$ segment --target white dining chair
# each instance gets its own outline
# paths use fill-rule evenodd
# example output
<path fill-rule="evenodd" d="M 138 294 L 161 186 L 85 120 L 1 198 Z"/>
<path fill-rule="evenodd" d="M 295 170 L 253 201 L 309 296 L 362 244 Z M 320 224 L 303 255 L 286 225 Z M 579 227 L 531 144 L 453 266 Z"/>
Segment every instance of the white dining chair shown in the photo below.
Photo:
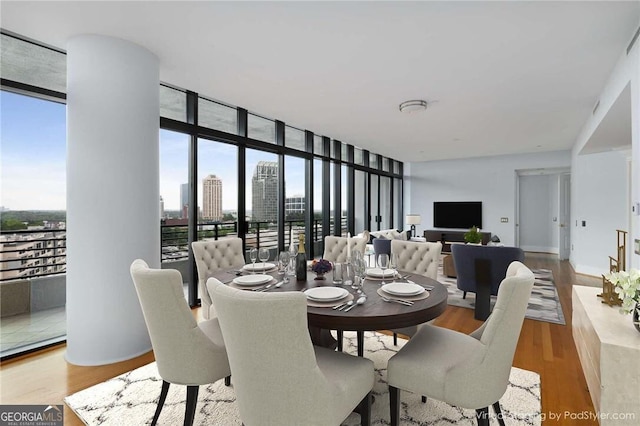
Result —
<path fill-rule="evenodd" d="M 162 379 L 161 393 L 151 425 L 155 425 L 159 417 L 171 384 L 187 385 L 187 398 L 185 412 L 184 425 L 191 425 L 195 415 L 199 385 L 213 383 L 225 377 L 225 384 L 229 384 L 230 369 L 223 339 L 217 318 L 197 324 L 184 297 L 182 275 L 175 269 L 150 269 L 144 260 L 138 259 L 131 264 L 130 271 L 148 330 L 159 374 Z"/>
<path fill-rule="evenodd" d="M 329 261 L 334 262 L 343 263 L 347 261 L 348 257 L 348 249 L 349 245 L 347 237 L 330 236 L 326 236 L 324 242 L 325 246 L 324 251 L 323 258 Z M 352 237 L 350 240 L 351 251 L 358 250 L 364 257 L 366 246 L 368 241 L 363 238 Z"/>
<path fill-rule="evenodd" d="M 222 269 L 240 268 L 245 265 L 245 259 L 243 251 L 243 243 L 241 238 L 233 237 L 227 237 L 217 240 L 210 240 L 196 241 L 192 243 L 192 248 L 197 269 L 198 275 L 198 291 L 200 296 L 203 318 L 208 319 L 215 317 L 215 311 L 213 313 L 211 300 L 206 287 L 206 281 L 215 272 Z"/>
<path fill-rule="evenodd" d="M 478 426 L 489 425 L 488 405 L 492 405 L 501 425 L 503 424 L 499 400 L 506 391 L 514 355 L 534 281 L 534 274 L 521 262 L 513 262 L 509 267 L 505 278 L 499 286 L 496 304 L 489 318 L 475 331 L 469 335 L 424 323 L 417 332 L 388 362 L 387 375 L 389 388 L 391 425 L 399 425 L 400 389 L 405 390 L 425 396 L 459 407 L 476 410 Z"/>
<path fill-rule="evenodd" d="M 409 273 L 422 275 L 432 279 L 437 280 L 438 266 L 439 259 L 441 254 L 442 246 L 441 242 L 418 242 L 399 240 L 391 240 L 391 253 L 397 255 L 398 259 L 398 270 Z M 393 330 L 394 345 L 397 345 L 397 334 L 403 334 L 411 337 L 417 330 L 418 326 L 413 326 Z"/>
<path fill-rule="evenodd" d="M 361 425 L 369 425 L 371 420 L 371 393 L 374 383 L 374 367 L 370 360 L 312 345 L 307 324 L 307 309 L 306 296 L 301 292 L 279 292 L 269 293 L 238 290 L 211 279 L 207 283 L 218 317 L 229 357 L 239 411 L 243 424 L 248 426 L 259 425 L 297 426 L 302 425 L 339 425 L 357 406 L 361 417 Z"/>

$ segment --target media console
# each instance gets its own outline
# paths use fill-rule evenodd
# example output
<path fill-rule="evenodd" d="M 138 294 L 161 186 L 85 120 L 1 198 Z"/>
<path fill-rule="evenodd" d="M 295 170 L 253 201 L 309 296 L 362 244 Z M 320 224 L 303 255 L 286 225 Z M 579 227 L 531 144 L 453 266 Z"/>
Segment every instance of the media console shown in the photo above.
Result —
<path fill-rule="evenodd" d="M 424 236 L 427 242 L 441 242 L 443 246 L 442 248 L 442 252 L 451 252 L 451 243 L 464 243 L 464 235 L 468 230 L 461 231 L 443 230 L 424 230 Z M 481 242 L 483 245 L 487 245 L 491 239 L 491 232 L 481 232 Z"/>

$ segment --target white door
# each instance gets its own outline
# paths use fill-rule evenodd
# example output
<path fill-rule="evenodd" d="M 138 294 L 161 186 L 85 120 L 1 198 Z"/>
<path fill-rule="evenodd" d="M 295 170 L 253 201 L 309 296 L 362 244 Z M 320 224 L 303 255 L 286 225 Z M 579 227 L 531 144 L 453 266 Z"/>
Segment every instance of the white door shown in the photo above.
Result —
<path fill-rule="evenodd" d="M 563 174 L 560 176 L 559 201 L 559 260 L 565 260 L 569 259 L 571 250 L 570 229 L 569 223 L 570 219 L 570 174 Z"/>

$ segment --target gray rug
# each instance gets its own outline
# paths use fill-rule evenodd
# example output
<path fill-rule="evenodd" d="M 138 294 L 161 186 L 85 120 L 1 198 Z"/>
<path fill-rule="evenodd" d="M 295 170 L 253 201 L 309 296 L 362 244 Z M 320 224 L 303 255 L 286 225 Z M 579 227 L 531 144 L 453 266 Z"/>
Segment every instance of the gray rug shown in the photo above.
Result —
<path fill-rule="evenodd" d="M 566 324 L 562 308 L 554 282 L 552 271 L 543 269 L 531 269 L 535 276 L 534 286 L 525 316 L 530 319 L 564 325 Z M 448 291 L 448 304 L 450 305 L 472 309 L 475 309 L 475 293 L 468 292 L 465 299 L 462 298 L 463 292 L 457 288 L 456 278 L 447 277 L 443 275 L 442 261 L 441 259 L 438 272 L 438 281 L 445 285 Z M 491 296 L 491 308 L 493 309 L 496 300 L 496 296 Z"/>
<path fill-rule="evenodd" d="M 63 401 L 88 425 L 97 425 L 150 424 L 160 391 L 161 382 L 154 362 L 142 367 L 66 397 Z M 512 367 L 508 389 L 500 401 L 507 425 L 541 425 L 540 378 L 537 373 Z M 429 399 L 427 404 L 422 404 L 418 395 L 407 392 L 401 392 L 401 425 L 475 425 L 475 411 L 454 407 L 439 401 Z M 368 331 L 365 335 L 365 356 L 374 361 L 376 370 L 374 392 L 376 399 L 372 409 L 372 425 L 389 425 L 389 402 L 386 378 L 386 362 L 399 348 L 392 345 L 392 337 Z M 200 387 L 195 425 L 241 425 L 232 385 L 226 388 L 222 380 L 213 384 Z M 171 385 L 158 425 L 177 425 L 183 422 L 186 387 Z M 345 351 L 356 354 L 355 333 L 345 331 Z M 351 414 L 342 425 L 355 426 L 360 424 L 359 414 Z M 491 424 L 497 424 L 494 412 L 490 411 L 493 416 Z M 405 343 L 404 339 L 399 339 L 399 347 Z"/>

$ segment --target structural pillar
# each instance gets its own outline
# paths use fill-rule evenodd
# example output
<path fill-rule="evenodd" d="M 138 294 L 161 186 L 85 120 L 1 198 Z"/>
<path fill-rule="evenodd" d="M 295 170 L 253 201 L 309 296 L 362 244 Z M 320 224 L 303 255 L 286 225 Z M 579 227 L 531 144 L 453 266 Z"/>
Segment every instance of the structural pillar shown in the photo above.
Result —
<path fill-rule="evenodd" d="M 69 363 L 80 365 L 102 365 L 132 358 L 151 350 L 150 340 L 129 270 L 132 261 L 140 257 L 153 268 L 160 268 L 159 157 L 159 64 L 156 56 L 142 47 L 121 39 L 96 35 L 81 35 L 70 39 L 67 46 L 67 345 L 66 359 Z"/>

